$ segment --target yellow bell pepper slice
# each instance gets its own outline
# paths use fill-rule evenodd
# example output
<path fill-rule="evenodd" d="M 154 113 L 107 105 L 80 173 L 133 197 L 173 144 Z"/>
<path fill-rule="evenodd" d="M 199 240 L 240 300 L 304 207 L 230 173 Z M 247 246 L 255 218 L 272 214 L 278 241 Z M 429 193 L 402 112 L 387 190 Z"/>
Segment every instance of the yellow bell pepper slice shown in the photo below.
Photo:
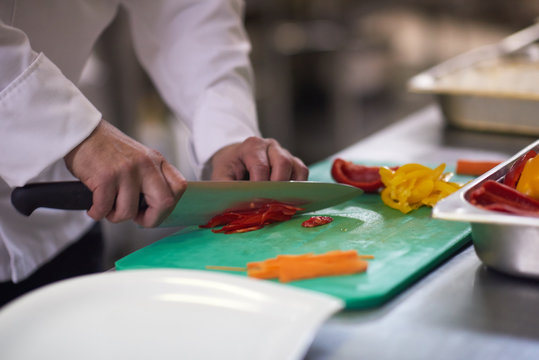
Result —
<path fill-rule="evenodd" d="M 405 214 L 424 205 L 433 206 L 439 200 L 460 188 L 459 184 L 449 182 L 449 174 L 444 174 L 445 164 L 440 165 L 433 170 L 423 165 L 414 163 L 402 165 L 396 170 L 392 170 L 387 167 L 380 168 L 380 173 L 381 179 L 385 187 L 381 193 L 382 201 L 389 207 L 399 210 Z"/>
<path fill-rule="evenodd" d="M 528 160 L 524 166 L 516 187 L 516 190 L 524 194 L 539 200 L 539 155 L 538 155 Z"/>

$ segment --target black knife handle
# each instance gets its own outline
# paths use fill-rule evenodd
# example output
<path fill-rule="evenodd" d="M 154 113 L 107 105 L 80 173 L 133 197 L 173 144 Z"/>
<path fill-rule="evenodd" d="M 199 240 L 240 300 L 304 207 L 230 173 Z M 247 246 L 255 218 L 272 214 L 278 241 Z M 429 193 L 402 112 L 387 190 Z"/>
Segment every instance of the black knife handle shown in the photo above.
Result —
<path fill-rule="evenodd" d="M 22 214 L 28 216 L 36 209 L 40 207 L 67 210 L 88 210 L 92 205 L 92 193 L 81 181 L 69 181 L 65 182 L 33 183 L 24 186 L 15 188 L 11 194 L 11 201 L 14 207 Z M 141 193 L 139 203 L 139 210 L 143 210 L 148 207 Z"/>

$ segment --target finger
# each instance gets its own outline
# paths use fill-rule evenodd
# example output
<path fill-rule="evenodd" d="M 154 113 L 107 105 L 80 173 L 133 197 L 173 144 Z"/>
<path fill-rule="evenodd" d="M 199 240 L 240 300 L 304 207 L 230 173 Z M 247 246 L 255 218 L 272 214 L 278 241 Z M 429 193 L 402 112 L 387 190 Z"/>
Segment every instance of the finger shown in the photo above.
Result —
<path fill-rule="evenodd" d="M 136 176 L 123 177 L 123 183 L 119 187 L 113 209 L 106 217 L 111 223 L 117 223 L 134 218 L 138 214 L 141 186 Z"/>
<path fill-rule="evenodd" d="M 187 182 L 182 173 L 168 162 L 164 162 L 161 167 L 165 179 L 177 203 L 185 191 L 187 187 Z"/>
<path fill-rule="evenodd" d="M 293 159 L 293 171 L 291 176 L 291 180 L 304 181 L 308 179 L 309 173 L 309 169 L 299 158 L 295 157 Z"/>
<path fill-rule="evenodd" d="M 292 156 L 275 142 L 273 142 L 268 148 L 268 156 L 270 163 L 271 169 L 270 180 L 275 181 L 285 181 L 290 180 L 293 172 Z"/>
<path fill-rule="evenodd" d="M 239 159 L 233 159 L 235 160 L 223 161 L 212 161 L 212 170 L 211 179 L 214 180 L 224 181 L 243 180 L 245 179 L 247 174 L 247 170 L 243 162 Z"/>
<path fill-rule="evenodd" d="M 135 218 L 135 222 L 144 227 L 153 227 L 158 225 L 166 216 L 171 206 L 173 206 L 175 199 L 170 190 L 167 186 L 162 175 L 160 179 L 148 178 L 142 188 L 143 190 L 145 200 L 148 206 L 144 211 L 139 213 Z"/>
<path fill-rule="evenodd" d="M 245 146 L 243 149 L 241 158 L 249 175 L 249 180 L 254 181 L 262 181 L 270 179 L 270 164 L 268 154 L 269 141 L 263 139 L 251 137 L 244 141 Z"/>
<path fill-rule="evenodd" d="M 92 190 L 92 205 L 87 214 L 93 219 L 97 221 L 104 219 L 114 208 L 114 203 L 117 191 L 117 188 L 114 183 L 107 183 L 107 186 L 101 186 L 97 187 Z"/>
<path fill-rule="evenodd" d="M 160 224 L 172 211 L 177 202 L 185 190 L 186 186 L 185 180 L 181 174 L 170 165 L 165 165 L 163 161 L 159 166 L 159 170 L 147 176 L 143 177 L 143 184 L 142 188 L 148 207 L 144 212 L 139 213 L 135 219 L 136 222 L 145 227 L 154 227 Z"/>

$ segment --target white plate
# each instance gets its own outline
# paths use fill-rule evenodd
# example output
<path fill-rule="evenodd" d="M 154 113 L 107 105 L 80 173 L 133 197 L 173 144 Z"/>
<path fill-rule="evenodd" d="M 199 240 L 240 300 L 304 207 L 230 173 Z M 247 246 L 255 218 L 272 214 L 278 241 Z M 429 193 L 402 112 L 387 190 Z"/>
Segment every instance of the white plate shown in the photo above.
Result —
<path fill-rule="evenodd" d="M 5 306 L 0 312 L 0 351 L 2 360 L 47 359 L 146 359 L 298 359 L 304 355 L 318 328 L 331 314 L 343 308 L 343 302 L 333 297 L 268 282 L 214 272 L 164 269 L 160 270 L 138 270 L 91 275 L 63 281 L 37 290 Z"/>

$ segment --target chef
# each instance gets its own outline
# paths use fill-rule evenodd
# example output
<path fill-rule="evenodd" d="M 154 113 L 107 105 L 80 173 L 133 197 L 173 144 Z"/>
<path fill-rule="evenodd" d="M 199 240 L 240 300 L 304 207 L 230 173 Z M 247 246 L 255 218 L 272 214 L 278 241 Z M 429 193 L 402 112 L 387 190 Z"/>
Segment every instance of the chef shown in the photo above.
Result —
<path fill-rule="evenodd" d="M 260 137 L 253 99 L 253 81 L 248 55 L 250 48 L 242 23 L 243 1 L 236 0 L 1 0 L 0 5 L 0 176 L 0 305 L 29 290 L 60 279 L 101 270 L 102 238 L 96 221 L 106 219 L 112 222 L 132 220 L 145 227 L 155 227 L 169 214 L 187 186 L 184 176 L 159 153 L 135 141 L 107 122 L 76 86 L 94 43 L 122 5 L 128 13 L 132 38 L 138 59 L 151 78 L 165 102 L 190 131 L 190 161 L 198 176 L 218 180 L 305 180 L 309 173 L 304 164 L 273 140 Z M 16 213 L 10 202 L 11 188 L 33 182 L 73 180 L 79 178 L 93 191 L 93 206 L 86 212 L 39 209 L 28 218 Z M 144 194 L 149 209 L 138 213 L 138 195 Z"/>

